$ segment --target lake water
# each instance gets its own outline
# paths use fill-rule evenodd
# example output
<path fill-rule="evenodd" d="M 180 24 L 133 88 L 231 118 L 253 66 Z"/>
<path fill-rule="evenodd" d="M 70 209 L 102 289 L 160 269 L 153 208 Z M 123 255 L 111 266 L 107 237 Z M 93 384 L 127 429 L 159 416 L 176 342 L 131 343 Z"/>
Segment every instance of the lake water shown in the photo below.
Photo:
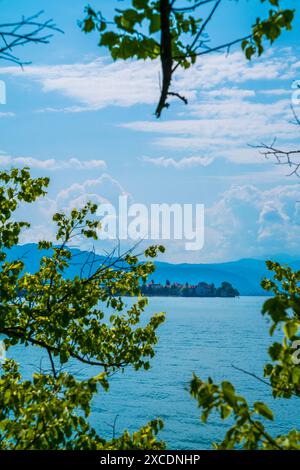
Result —
<path fill-rule="evenodd" d="M 245 395 L 250 401 L 264 401 L 270 404 L 276 416 L 276 424 L 268 425 L 268 429 L 275 434 L 285 433 L 292 427 L 300 427 L 295 400 L 273 400 L 270 394 L 271 389 L 253 378 L 233 369 L 232 364 L 262 376 L 262 368 L 268 356 L 266 351 L 272 340 L 268 334 L 268 325 L 266 319 L 261 316 L 262 297 L 243 297 L 239 298 L 151 298 L 146 316 L 153 312 L 165 311 L 167 315 L 166 323 L 159 329 L 159 340 L 156 357 L 152 360 L 152 370 L 135 372 L 128 369 L 123 373 L 116 374 L 111 379 L 109 393 L 100 392 L 94 401 L 90 422 L 103 437 L 111 438 L 112 426 L 117 415 L 116 426 L 117 435 L 127 428 L 132 432 L 153 418 L 161 417 L 166 425 L 160 436 L 165 440 L 169 449 L 210 449 L 212 441 L 222 438 L 227 426 L 216 416 L 212 417 L 206 425 L 201 424 L 196 403 L 189 395 L 188 388 L 193 371 L 205 380 L 210 376 L 217 382 L 227 379 L 232 381 L 238 392 Z M 25 352 L 21 346 L 10 350 L 9 354 L 21 363 L 27 374 L 38 368 L 41 357 L 39 351 L 28 348 Z M 75 372 L 83 377 L 86 370 L 82 367 Z"/>

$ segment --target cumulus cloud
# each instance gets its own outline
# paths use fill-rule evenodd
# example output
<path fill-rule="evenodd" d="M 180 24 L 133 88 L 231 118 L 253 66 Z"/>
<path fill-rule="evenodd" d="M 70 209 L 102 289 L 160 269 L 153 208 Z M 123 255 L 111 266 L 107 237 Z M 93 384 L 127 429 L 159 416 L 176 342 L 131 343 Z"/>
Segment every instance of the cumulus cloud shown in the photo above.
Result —
<path fill-rule="evenodd" d="M 98 169 L 102 170 L 106 168 L 106 162 L 103 160 L 98 160 L 94 159 L 90 160 L 80 160 L 76 158 L 71 158 L 64 160 L 51 159 L 47 159 L 43 160 L 31 157 L 13 157 L 3 153 L 0 156 L 0 166 L 5 167 L 13 166 L 22 167 L 27 166 L 34 169 L 49 170 L 63 170 L 67 169 L 78 170 L 91 170 Z"/>
<path fill-rule="evenodd" d="M 247 62 L 242 53 L 238 52 L 225 56 L 219 54 L 209 56 L 187 71 L 179 71 L 173 82 L 174 90 L 189 98 L 189 105 L 174 108 L 173 119 L 169 119 L 167 112 L 161 121 L 150 120 L 125 123 L 121 125 L 133 131 L 149 134 L 159 153 L 159 157 L 144 157 L 144 162 L 155 166 L 180 170 L 208 165 L 218 158 L 226 159 L 235 163 L 265 163 L 258 151 L 247 146 L 261 142 L 270 143 L 275 136 L 284 143 L 288 142 L 290 148 L 298 137 L 297 130 L 290 122 L 290 83 L 297 76 L 298 66 L 289 51 L 276 55 L 276 51 L 265 55 L 262 59 Z M 292 253 L 299 249 L 300 232 L 299 215 L 299 185 L 276 186 L 272 189 L 263 189 L 246 184 L 239 184 L 228 189 L 219 200 L 206 210 L 206 242 L 204 250 L 200 252 L 198 261 L 228 259 L 270 255 L 270 251 L 284 251 Z M 155 62 L 122 61 L 111 63 L 104 59 L 98 59 L 87 63 L 70 64 L 55 66 L 36 66 L 26 67 L 25 71 L 12 67 L 1 70 L 2 74 L 8 74 L 37 83 L 45 93 L 57 93 L 69 100 L 61 108 L 45 107 L 42 112 L 70 112 L 95 111 L 110 106 L 130 107 L 139 104 L 155 105 L 159 95 L 159 64 Z M 99 203 L 108 201 L 115 203 L 117 196 L 126 192 L 118 182 L 106 174 L 98 178 L 87 180 L 83 183 L 74 184 L 39 203 L 39 222 L 44 221 L 48 231 L 47 218 L 57 210 L 67 210 L 81 205 L 89 199 Z M 62 162 L 55 159 L 41 160 L 1 155 L 0 161 L 2 165 L 20 164 L 43 169 L 75 168 L 79 169 L 106 168 L 102 160 L 83 160 L 70 159 Z M 195 254 L 182 253 L 182 243 L 168 243 L 168 259 L 179 260 L 195 261 Z M 262 170 L 262 181 L 266 178 L 267 172 Z M 274 177 L 275 172 L 269 172 L 269 180 Z M 251 176 L 248 172 L 243 181 Z"/>
<path fill-rule="evenodd" d="M 264 190 L 252 185 L 233 185 L 229 190 L 225 191 L 221 199 L 206 210 L 207 218 L 206 227 L 211 237 L 213 233 L 213 241 L 208 237 L 205 251 L 212 249 L 211 242 L 219 256 L 228 259 L 243 257 L 252 257 L 269 256 L 280 253 L 294 254 L 300 247 L 299 199 L 300 193 L 299 184 L 277 186 Z"/>
<path fill-rule="evenodd" d="M 212 262 L 249 257 L 266 257 L 281 253 L 293 254 L 300 250 L 300 225 L 299 184 L 280 185 L 267 189 L 247 184 L 234 184 L 214 203 L 205 209 L 205 241 L 204 248 L 198 252 L 187 252 L 184 248 L 185 240 L 163 241 L 167 248 L 167 253 L 163 260 L 177 262 Z M 117 208 L 119 195 L 128 194 L 121 184 L 109 174 L 103 174 L 99 178 L 86 180 L 82 183 L 75 183 L 59 191 L 55 196 L 43 198 L 26 210 L 26 218 L 34 222 L 31 229 L 24 232 L 21 239 L 21 243 L 37 241 L 42 238 L 54 240 L 55 228 L 51 221 L 52 214 L 57 211 L 69 211 L 74 207 L 81 208 L 89 199 L 98 204 L 110 202 Z M 112 241 L 105 245 L 109 251 L 116 243 Z M 89 249 L 89 245 L 78 245 L 82 248 Z M 146 239 L 143 246 L 150 243 Z M 98 248 L 103 249 L 102 241 Z M 126 244 L 132 245 L 130 240 Z M 129 202 L 133 201 L 130 195 Z"/>
<path fill-rule="evenodd" d="M 91 200 L 98 204 L 109 202 L 113 204 L 117 204 L 117 199 L 119 195 L 130 195 L 115 178 L 105 172 L 99 178 L 86 180 L 82 183 L 75 183 L 66 188 L 59 191 L 55 199 L 57 207 L 63 210 L 69 210 L 75 207 L 80 207 L 89 200 Z"/>
<path fill-rule="evenodd" d="M 37 242 L 41 239 L 45 239 L 55 241 L 55 225 L 52 221 L 52 217 L 54 213 L 62 211 L 68 213 L 74 208 L 81 209 L 89 200 L 98 205 L 105 203 L 110 203 L 117 207 L 118 201 L 118 196 L 127 194 L 130 200 L 131 196 L 122 186 L 118 181 L 109 174 L 105 173 L 98 178 L 85 180 L 83 183 L 75 183 L 65 188 L 60 190 L 54 195 L 47 196 L 40 199 L 34 204 L 26 206 L 26 220 L 31 223 L 31 228 L 23 231 L 21 238 L 21 243 Z M 19 216 L 24 219 L 24 206 L 19 209 Z M 90 246 L 80 244 L 81 249 L 90 248 Z"/>
<path fill-rule="evenodd" d="M 199 156 L 186 157 L 179 160 L 176 160 L 172 158 L 161 157 L 157 158 L 153 158 L 145 156 L 142 159 L 144 162 L 152 164 L 152 165 L 165 168 L 172 167 L 179 170 L 193 167 L 200 166 L 204 167 L 208 166 L 212 163 L 214 159 L 209 157 L 197 157 Z"/>

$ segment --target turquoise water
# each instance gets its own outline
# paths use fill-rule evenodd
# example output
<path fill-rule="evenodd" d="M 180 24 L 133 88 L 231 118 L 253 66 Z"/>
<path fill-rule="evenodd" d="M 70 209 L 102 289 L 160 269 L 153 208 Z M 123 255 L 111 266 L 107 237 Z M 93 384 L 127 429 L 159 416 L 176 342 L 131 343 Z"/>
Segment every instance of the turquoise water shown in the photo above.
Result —
<path fill-rule="evenodd" d="M 116 426 L 116 434 L 120 433 L 126 428 L 133 431 L 155 417 L 161 417 L 166 424 L 161 436 L 167 443 L 169 449 L 210 449 L 212 441 L 220 439 L 224 434 L 226 427 L 217 416 L 212 417 L 207 425 L 201 424 L 195 401 L 189 397 L 188 389 L 193 370 L 202 378 L 212 377 L 218 382 L 225 378 L 231 380 L 238 391 L 250 400 L 265 401 L 271 405 L 276 415 L 276 426 L 272 422 L 267 429 L 278 434 L 300 425 L 295 400 L 272 400 L 269 387 L 246 375 L 233 369 L 232 364 L 262 376 L 262 367 L 267 357 L 266 349 L 272 340 L 268 335 L 268 324 L 260 312 L 264 299 L 260 297 L 242 297 L 234 299 L 226 298 L 151 298 L 146 316 L 158 311 L 167 311 L 167 321 L 159 330 L 159 343 L 156 356 L 153 361 L 151 370 L 135 372 L 129 369 L 112 377 L 109 394 L 101 391 L 94 401 L 91 422 L 101 435 L 108 438 L 112 436 L 112 426 L 117 415 Z M 39 351 L 19 347 L 9 351 L 22 365 L 28 373 L 39 368 L 41 358 L 43 367 L 47 367 L 47 359 L 42 357 Z M 81 366 L 72 370 L 83 377 L 87 369 Z"/>

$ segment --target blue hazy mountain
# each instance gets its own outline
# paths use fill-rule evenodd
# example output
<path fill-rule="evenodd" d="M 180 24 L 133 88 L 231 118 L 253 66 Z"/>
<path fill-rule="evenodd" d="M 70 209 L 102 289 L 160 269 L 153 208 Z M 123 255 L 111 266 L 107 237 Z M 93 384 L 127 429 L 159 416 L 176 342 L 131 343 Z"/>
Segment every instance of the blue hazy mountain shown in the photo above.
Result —
<path fill-rule="evenodd" d="M 173 282 L 195 284 L 202 281 L 219 285 L 224 281 L 231 283 L 242 295 L 267 295 L 260 286 L 260 282 L 264 277 L 268 275 L 264 260 L 256 259 L 240 259 L 242 260 L 221 263 L 201 264 L 176 264 L 161 262 L 156 262 L 156 270 L 152 277 L 155 282 L 164 284 L 168 279 L 172 284 Z M 39 251 L 36 244 L 28 244 L 14 247 L 8 254 L 8 260 L 20 258 L 24 261 L 26 270 L 33 273 L 39 268 L 39 262 L 41 257 L 47 253 L 44 251 Z M 89 255 L 89 253 L 75 249 L 71 249 L 76 255 L 76 263 L 70 267 L 66 273 L 67 277 L 72 277 L 80 273 L 82 265 Z M 287 263 L 294 269 L 300 269 L 300 260 L 284 254 L 270 257 L 271 259 L 283 263 Z M 97 256 L 95 266 L 103 261 L 105 257 Z M 87 276 L 88 264 L 83 274 Z"/>

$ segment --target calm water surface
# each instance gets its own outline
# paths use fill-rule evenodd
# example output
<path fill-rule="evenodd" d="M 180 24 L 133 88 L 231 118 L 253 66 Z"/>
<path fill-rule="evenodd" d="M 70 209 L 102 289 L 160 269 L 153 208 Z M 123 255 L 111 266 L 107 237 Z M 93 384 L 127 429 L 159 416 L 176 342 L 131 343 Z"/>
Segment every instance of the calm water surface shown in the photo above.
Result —
<path fill-rule="evenodd" d="M 211 417 L 207 425 L 201 424 L 195 400 L 191 399 L 187 390 L 193 371 L 206 380 L 210 375 L 217 383 L 225 378 L 231 380 L 238 391 L 252 401 L 265 401 L 270 404 L 276 415 L 276 425 L 272 424 L 268 429 L 275 433 L 283 433 L 292 427 L 299 426 L 296 400 L 272 400 L 269 387 L 248 376 L 233 369 L 232 364 L 262 376 L 262 368 L 267 358 L 266 351 L 272 340 L 268 337 L 268 324 L 260 312 L 264 299 L 260 297 L 242 297 L 238 299 L 180 298 L 151 298 L 146 316 L 161 311 L 167 311 L 167 320 L 159 331 L 159 343 L 156 356 L 152 362 L 152 369 L 148 372 L 127 370 L 112 377 L 109 393 L 102 392 L 94 399 L 91 423 L 103 437 L 111 438 L 112 426 L 117 415 L 116 432 L 120 433 L 126 428 L 133 431 L 155 417 L 161 417 L 166 424 L 161 436 L 167 443 L 169 449 L 207 449 L 211 447 L 211 442 L 220 439 L 224 434 L 226 427 L 217 416 Z M 27 374 L 38 368 L 41 358 L 41 353 L 35 349 L 25 349 L 18 347 L 10 351 L 11 355 L 20 362 Z M 85 367 L 77 368 L 75 372 L 83 378 L 86 371 Z M 42 362 L 46 366 L 46 356 Z"/>

